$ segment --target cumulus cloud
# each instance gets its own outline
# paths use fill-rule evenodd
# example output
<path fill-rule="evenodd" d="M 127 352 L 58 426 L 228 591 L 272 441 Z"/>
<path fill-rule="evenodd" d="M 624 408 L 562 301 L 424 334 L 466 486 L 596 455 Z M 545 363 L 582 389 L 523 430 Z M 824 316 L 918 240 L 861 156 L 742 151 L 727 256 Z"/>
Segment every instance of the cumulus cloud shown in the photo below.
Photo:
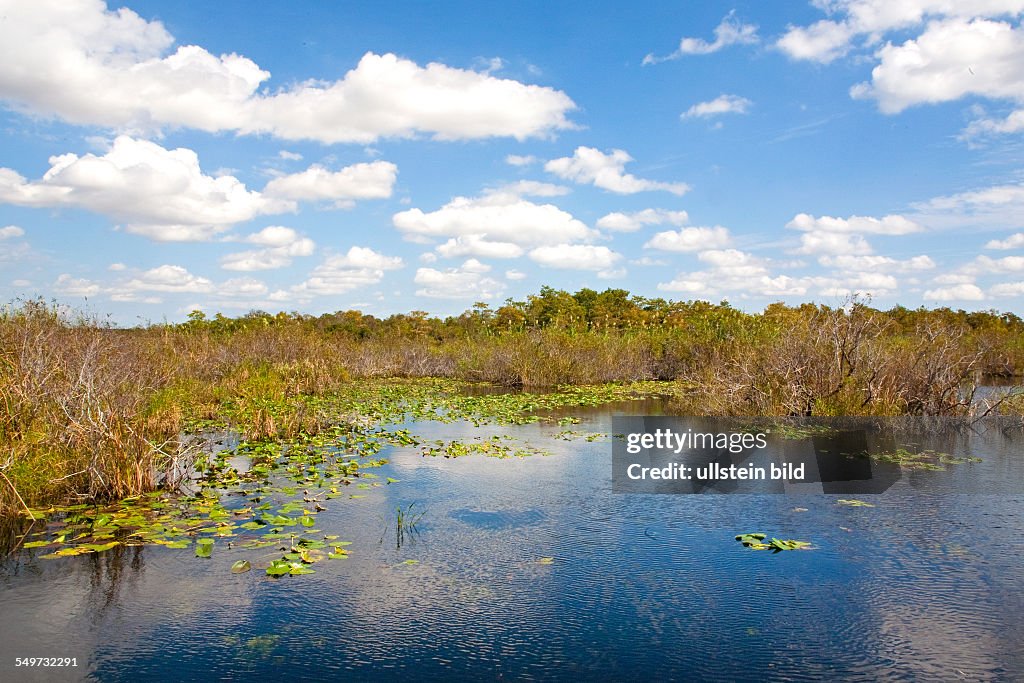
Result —
<path fill-rule="evenodd" d="M 807 27 L 791 26 L 775 45 L 792 58 L 827 63 L 852 50 L 855 38 L 864 37 L 864 46 L 871 47 L 887 32 L 913 28 L 927 21 L 947 18 L 968 19 L 975 17 L 990 17 L 1012 16 L 1024 10 L 1023 0 L 974 0 L 970 2 L 955 0 L 827 0 L 812 3 L 836 18 L 816 22 Z"/>
<path fill-rule="evenodd" d="M 775 45 L 792 58 L 827 63 L 854 51 L 872 50 L 871 59 L 876 62 L 870 80 L 852 86 L 851 97 L 875 99 L 881 112 L 893 115 L 915 105 L 952 101 L 970 95 L 1011 102 L 1017 107 L 1004 118 L 980 118 L 967 125 L 960 138 L 968 140 L 979 137 L 1024 131 L 1024 30 L 1017 20 L 1024 11 L 1024 0 L 976 0 L 968 3 L 955 0 L 832 0 L 814 3 L 834 16 L 807 26 L 791 26 Z M 882 42 L 887 33 L 909 30 L 916 34 L 900 43 Z"/>
<path fill-rule="evenodd" d="M 546 267 L 581 270 L 596 270 L 600 271 L 609 269 L 622 258 L 621 255 L 604 246 L 560 244 L 556 245 L 538 247 L 530 251 L 529 255 L 532 260 Z"/>
<path fill-rule="evenodd" d="M 270 181 L 263 190 L 264 196 L 295 200 L 332 201 L 337 208 L 349 208 L 354 205 L 354 200 L 387 198 L 391 197 L 398 170 L 395 164 L 383 160 L 367 163 L 358 163 L 333 172 L 320 165 L 314 165 L 299 173 L 281 176 Z"/>
<path fill-rule="evenodd" d="M 267 285 L 261 281 L 247 277 L 229 279 L 217 287 L 217 294 L 221 296 L 232 297 L 256 297 L 264 295 L 269 291 Z"/>
<path fill-rule="evenodd" d="M 527 274 L 515 269 L 505 270 L 505 276 L 507 280 L 513 281 L 517 281 L 522 280 L 527 278 Z"/>
<path fill-rule="evenodd" d="M 861 233 L 885 235 L 904 235 L 922 231 L 923 227 L 912 221 L 900 215 L 889 215 L 879 218 L 860 216 L 852 216 L 846 219 L 827 216 L 815 217 L 809 214 L 803 213 L 797 215 L 785 226 L 795 230 L 835 233 Z"/>
<path fill-rule="evenodd" d="M 677 231 L 666 231 L 656 233 L 649 241 L 644 244 L 644 248 L 650 248 L 673 252 L 693 252 L 703 250 L 721 249 L 728 246 L 731 242 L 731 238 L 727 229 L 721 226 L 707 227 L 685 227 Z"/>
<path fill-rule="evenodd" d="M 431 268 L 418 268 L 413 281 L 422 287 L 415 292 L 419 296 L 448 299 L 493 299 L 506 289 L 504 284 L 484 274 L 490 272 L 490 267 L 474 259 L 469 259 L 459 267 L 442 270 Z"/>
<path fill-rule="evenodd" d="M 258 192 L 247 190 L 244 184 L 232 176 L 213 177 L 202 173 L 196 152 L 185 148 L 168 150 L 152 142 L 120 135 L 105 155 L 87 154 L 81 157 L 71 153 L 51 157 L 49 170 L 38 181 L 29 181 L 11 169 L 0 168 L 0 202 L 28 207 L 69 208 L 85 209 L 124 223 L 127 231 L 161 241 L 207 240 L 237 223 L 247 221 L 259 215 L 293 211 L 296 207 L 293 201 L 265 197 Z"/>
<path fill-rule="evenodd" d="M 689 218 L 686 211 L 673 211 L 661 209 L 653 209 L 649 208 L 634 213 L 612 212 L 598 219 L 596 227 L 607 230 L 622 232 L 634 232 L 647 225 L 660 225 L 667 224 L 680 226 L 685 224 Z"/>
<path fill-rule="evenodd" d="M 822 20 L 806 27 L 792 27 L 777 41 L 776 46 L 793 59 L 814 61 L 828 63 L 846 54 L 850 48 L 849 42 L 857 32 L 847 24 L 828 20 Z"/>
<path fill-rule="evenodd" d="M 608 155 L 595 148 L 580 146 L 574 152 L 573 156 L 554 159 L 547 162 L 544 167 L 546 171 L 562 178 L 582 184 L 592 184 L 597 187 L 619 194 L 632 194 L 645 191 L 666 191 L 676 195 L 682 195 L 691 188 L 685 183 L 673 183 L 641 179 L 624 172 L 625 164 L 634 160 L 625 150 L 613 149 Z"/>
<path fill-rule="evenodd" d="M 408 238 L 464 238 L 463 243 L 481 245 L 489 243 L 512 244 L 527 247 L 591 239 L 595 232 L 570 214 L 551 204 L 537 204 L 510 193 L 490 193 L 478 198 L 457 197 L 436 211 L 428 212 L 415 208 L 394 214 L 392 221 L 395 227 Z"/>
<path fill-rule="evenodd" d="M 1010 256 L 997 259 L 982 255 L 975 258 L 971 263 L 964 267 L 963 272 L 979 274 L 994 273 L 1009 273 L 1024 272 L 1024 256 Z"/>
<path fill-rule="evenodd" d="M 377 284 L 384 278 L 385 272 L 403 267 L 403 260 L 399 257 L 391 257 L 377 252 L 369 248 L 352 246 L 347 253 L 329 257 L 312 271 L 308 279 L 292 289 L 296 294 L 325 295 L 340 294 L 362 287 Z"/>
<path fill-rule="evenodd" d="M 986 243 L 985 249 L 1002 250 L 1024 248 L 1024 233 L 1016 233 L 1003 240 L 992 240 Z"/>
<path fill-rule="evenodd" d="M 87 297 L 94 296 L 100 293 L 102 289 L 100 285 L 90 280 L 82 278 L 75 278 L 69 274 L 65 273 L 59 275 L 53 286 L 56 291 L 62 294 L 73 296 L 83 296 Z"/>
<path fill-rule="evenodd" d="M 300 236 L 294 229 L 282 226 L 269 226 L 245 237 L 241 241 L 263 246 L 263 249 L 249 250 L 229 254 L 221 259 L 221 267 L 227 270 L 242 271 L 252 271 L 278 269 L 290 265 L 294 257 L 313 255 L 315 244 L 311 239 Z"/>
<path fill-rule="evenodd" d="M 0 228 L 0 240 L 10 239 L 23 236 L 25 233 L 21 227 L 13 225 L 10 225 Z"/>
<path fill-rule="evenodd" d="M 921 35 L 900 45 L 887 44 L 876 53 L 880 63 L 872 70 L 871 82 L 858 84 L 851 89 L 852 97 L 875 99 L 882 113 L 895 114 L 913 105 L 951 101 L 970 95 L 999 99 L 1004 98 L 1024 102 L 1024 30 L 1005 22 L 982 19 L 952 19 L 930 23 Z"/>
<path fill-rule="evenodd" d="M 175 265 L 164 265 L 142 272 L 119 287 L 122 292 L 154 291 L 180 293 L 188 292 L 197 293 L 204 293 L 214 291 L 214 286 L 211 280 L 190 273 L 186 268 Z"/>
<path fill-rule="evenodd" d="M 438 246 L 436 250 L 439 255 L 449 258 L 468 256 L 476 256 L 484 258 L 516 258 L 526 253 L 522 246 L 509 242 L 488 241 L 481 235 L 463 235 L 449 240 L 443 244 Z"/>
<path fill-rule="evenodd" d="M 989 295 L 996 297 L 1015 297 L 1024 296 L 1024 282 L 1018 281 L 1019 282 L 1000 283 L 993 286 L 989 289 Z"/>
<path fill-rule="evenodd" d="M 676 51 L 663 57 L 658 57 L 652 54 L 647 54 L 643 60 L 644 65 L 655 64 L 689 55 L 705 55 L 713 53 L 731 45 L 756 44 L 759 40 L 756 25 L 746 24 L 737 19 L 734 12 L 730 12 L 714 30 L 715 41 L 709 42 L 700 38 L 686 37 L 682 38 Z"/>
<path fill-rule="evenodd" d="M 924 269 L 928 264 L 919 258 L 898 262 L 892 259 L 871 261 L 838 261 L 831 265 L 838 273 L 827 276 L 794 276 L 772 273 L 768 260 L 734 249 L 718 249 L 700 252 L 697 258 L 707 266 L 706 270 L 679 273 L 674 279 L 658 284 L 658 290 L 682 293 L 697 297 L 727 296 L 736 295 L 746 298 L 781 297 L 805 297 L 810 293 L 829 297 L 857 295 L 866 296 L 892 293 L 900 286 L 897 278 L 888 272 L 871 272 L 875 269 L 884 270 L 883 266 L 895 264 L 904 269 Z M 884 259 L 884 257 L 861 257 L 853 256 L 849 259 Z M 856 266 L 868 266 L 870 270 L 858 271 Z"/>
<path fill-rule="evenodd" d="M 392 54 L 366 53 L 354 68 L 337 81 L 306 80 L 272 92 L 263 85 L 271 76 L 251 59 L 233 53 L 216 56 L 198 45 L 180 46 L 171 53 L 174 38 L 159 21 L 147 21 L 128 8 L 110 12 L 100 0 L 36 0 L 31 3 L 8 3 L 0 30 L 0 97 L 26 112 L 61 118 L 72 123 L 146 131 L 168 127 L 189 127 L 209 132 L 232 131 L 244 134 L 268 134 L 291 140 L 311 139 L 326 143 L 370 143 L 382 137 L 408 137 L 427 133 L 436 139 L 451 140 L 508 136 L 521 140 L 575 127 L 566 116 L 576 105 L 561 91 L 437 63 L 422 66 Z"/>
<path fill-rule="evenodd" d="M 801 254 L 830 254 L 841 255 L 845 254 L 858 255 L 864 255 L 872 253 L 872 249 L 869 243 L 860 235 L 841 232 L 808 232 L 801 235 L 801 247 L 795 251 Z"/>
<path fill-rule="evenodd" d="M 749 99 L 736 95 L 724 94 L 712 100 L 701 102 L 693 105 L 685 112 L 681 114 L 681 118 L 707 118 L 730 113 L 743 114 L 747 113 L 752 103 Z"/>
<path fill-rule="evenodd" d="M 960 284 L 952 286 L 936 288 L 924 291 L 923 297 L 927 300 L 946 301 L 972 301 L 983 300 L 985 297 L 983 292 L 977 285 L 971 284 Z"/>
<path fill-rule="evenodd" d="M 880 271 L 891 272 L 899 271 L 906 272 L 931 270 L 937 267 L 935 263 L 928 255 L 921 255 L 902 260 L 884 256 L 874 255 L 856 255 L 846 253 L 835 255 L 825 255 L 818 259 L 819 264 L 828 268 L 850 272 L 876 272 Z"/>

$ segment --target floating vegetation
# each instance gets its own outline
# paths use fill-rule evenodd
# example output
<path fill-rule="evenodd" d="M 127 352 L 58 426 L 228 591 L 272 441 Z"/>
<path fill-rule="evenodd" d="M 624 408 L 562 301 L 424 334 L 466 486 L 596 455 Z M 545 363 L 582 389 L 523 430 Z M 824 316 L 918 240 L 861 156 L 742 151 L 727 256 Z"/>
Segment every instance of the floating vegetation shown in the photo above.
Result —
<path fill-rule="evenodd" d="M 553 438 L 568 441 L 583 439 L 588 442 L 592 442 L 600 440 L 606 440 L 610 435 L 603 433 L 591 433 L 574 430 L 564 430 L 553 435 Z"/>
<path fill-rule="evenodd" d="M 913 452 L 902 447 L 895 450 L 868 454 L 873 461 L 896 464 L 905 470 L 915 471 L 919 470 L 934 471 L 945 471 L 949 465 L 955 465 L 969 463 L 981 462 L 980 458 L 970 456 L 956 457 L 949 454 L 932 450 L 924 450 Z"/>
<path fill-rule="evenodd" d="M 471 455 L 482 455 L 502 459 L 514 457 L 523 458 L 535 455 L 550 455 L 547 451 L 526 444 L 518 445 L 512 445 L 502 442 L 510 437 L 495 435 L 488 438 L 484 437 L 476 437 L 471 442 L 436 440 L 433 446 L 424 446 L 421 453 L 425 457 L 443 456 L 445 458 L 456 458 Z"/>
<path fill-rule="evenodd" d="M 836 504 L 843 505 L 853 507 L 875 507 L 875 505 L 861 500 L 853 499 L 838 499 Z"/>
<path fill-rule="evenodd" d="M 812 548 L 811 542 L 792 540 L 784 540 L 773 538 L 769 541 L 765 543 L 766 534 L 759 532 L 740 534 L 735 536 L 735 540 L 739 541 L 744 546 L 756 550 L 770 550 L 775 553 L 783 551 L 796 550 L 807 550 Z"/>
<path fill-rule="evenodd" d="M 555 561 L 553 557 L 542 557 L 537 560 L 537 564 L 542 565 L 552 565 Z"/>
<path fill-rule="evenodd" d="M 829 426 L 819 425 L 794 425 L 783 423 L 778 423 L 771 426 L 767 433 L 774 434 L 786 440 L 800 440 L 823 435 L 835 434 L 839 431 Z"/>

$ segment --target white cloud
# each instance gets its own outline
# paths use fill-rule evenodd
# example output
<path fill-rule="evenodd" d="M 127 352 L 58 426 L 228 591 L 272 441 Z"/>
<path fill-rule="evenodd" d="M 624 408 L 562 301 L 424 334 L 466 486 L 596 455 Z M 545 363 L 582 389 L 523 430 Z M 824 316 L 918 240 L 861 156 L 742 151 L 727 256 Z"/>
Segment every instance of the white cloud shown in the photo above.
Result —
<path fill-rule="evenodd" d="M 528 253 L 532 260 L 546 267 L 582 270 L 606 270 L 610 268 L 621 259 L 621 255 L 604 246 L 561 244 L 557 245 L 537 247 Z"/>
<path fill-rule="evenodd" d="M 183 292 L 206 293 L 214 290 L 214 285 L 209 279 L 194 275 L 185 268 L 177 265 L 163 265 L 143 272 L 119 287 L 120 291 L 129 293 L 141 291 Z"/>
<path fill-rule="evenodd" d="M 923 231 L 922 226 L 900 215 L 889 215 L 879 218 L 860 216 L 852 216 L 847 219 L 825 216 L 817 218 L 812 215 L 803 213 L 796 215 L 785 227 L 799 230 L 835 233 L 859 233 L 889 235 L 903 235 Z"/>
<path fill-rule="evenodd" d="M 724 94 L 712 100 L 701 102 L 692 106 L 680 116 L 685 119 L 697 117 L 706 118 L 729 113 L 746 114 L 752 103 L 749 99 L 736 95 Z"/>
<path fill-rule="evenodd" d="M 975 276 L 961 272 L 957 272 L 953 273 L 945 273 L 937 276 L 932 279 L 932 283 L 941 285 L 950 284 L 967 284 L 974 283 L 975 279 Z"/>
<path fill-rule="evenodd" d="M 520 167 L 531 165 L 538 162 L 538 158 L 532 155 L 520 155 L 510 154 L 505 157 L 505 162 L 510 165 Z"/>
<path fill-rule="evenodd" d="M 1022 248 L 1024 248 L 1024 233 L 1016 233 L 1003 240 L 992 240 L 985 244 L 985 249 L 1004 250 Z"/>
<path fill-rule="evenodd" d="M 360 287 L 378 284 L 383 278 L 386 271 L 400 269 L 404 264 L 401 258 L 383 255 L 369 248 L 352 246 L 347 253 L 330 257 L 314 269 L 307 280 L 292 289 L 297 294 L 327 295 L 344 293 Z"/>
<path fill-rule="evenodd" d="M 661 209 L 649 209 L 651 208 L 628 214 L 621 212 L 610 213 L 597 220 L 596 227 L 607 230 L 623 232 L 634 232 L 646 225 L 658 225 L 667 224 L 679 226 L 684 225 L 688 220 L 688 215 L 686 211 L 672 211 Z"/>
<path fill-rule="evenodd" d="M 754 44 L 758 42 L 756 25 L 745 24 L 735 18 L 735 12 L 730 12 L 714 30 L 715 40 L 710 43 L 700 38 L 685 37 L 681 39 L 678 49 L 674 52 L 664 57 L 658 57 L 651 54 L 646 55 L 643 61 L 643 65 L 654 64 L 679 58 L 685 55 L 704 55 L 716 52 L 726 47 L 737 44 Z"/>
<path fill-rule="evenodd" d="M 1018 297 L 1024 295 L 1024 282 L 1018 281 L 1019 282 L 1004 283 L 996 284 L 989 289 L 989 295 L 997 297 Z"/>
<path fill-rule="evenodd" d="M 565 186 L 530 180 L 521 180 L 514 183 L 507 184 L 494 189 L 487 190 L 486 194 L 508 194 L 518 196 L 526 196 L 549 197 L 562 196 L 570 193 L 571 189 Z"/>
<path fill-rule="evenodd" d="M 506 242 L 487 241 L 480 235 L 465 235 L 450 239 L 445 243 L 437 247 L 436 251 L 442 256 L 449 258 L 467 256 L 478 256 L 484 258 L 515 258 L 520 256 L 525 252 L 522 247 L 514 243 Z"/>
<path fill-rule="evenodd" d="M 871 245 L 860 235 L 841 232 L 808 232 L 801 235 L 801 246 L 795 253 L 804 254 L 865 255 L 872 253 Z"/>
<path fill-rule="evenodd" d="M 10 225 L 0 228 L 0 240 L 10 239 L 23 236 L 25 232 L 21 227 L 13 225 Z"/>
<path fill-rule="evenodd" d="M 930 270 L 936 267 L 935 263 L 928 255 L 921 255 L 902 260 L 889 257 L 873 255 L 855 255 L 841 253 L 837 255 L 825 255 L 818 259 L 819 264 L 825 267 L 849 272 L 865 272 L 884 271 L 888 272 L 901 271 L 919 271 Z"/>
<path fill-rule="evenodd" d="M 32 285 L 31 281 L 24 279 L 16 279 L 11 281 L 11 285 L 15 287 L 28 287 Z"/>
<path fill-rule="evenodd" d="M 282 226 L 269 226 L 242 239 L 246 242 L 263 246 L 264 249 L 250 250 L 229 254 L 221 259 L 221 267 L 227 270 L 240 271 L 253 271 L 277 269 L 290 265 L 294 257 L 309 256 L 315 252 L 315 244 L 311 239 L 300 236 L 294 229 Z"/>
<path fill-rule="evenodd" d="M 261 281 L 251 278 L 234 278 L 226 281 L 217 287 L 217 294 L 221 296 L 233 297 L 254 296 L 262 296 L 268 292 L 268 288 L 266 284 Z"/>
<path fill-rule="evenodd" d="M 277 177 L 267 183 L 263 191 L 264 196 L 295 200 L 332 200 L 337 208 L 350 208 L 356 199 L 378 199 L 391 197 L 398 170 L 395 164 L 383 160 L 366 163 L 358 163 L 333 172 L 320 165 L 314 165 L 299 173 Z"/>
<path fill-rule="evenodd" d="M 408 238 L 449 238 L 470 237 L 478 242 L 510 243 L 525 247 L 590 239 L 594 232 L 570 214 L 551 204 L 537 204 L 508 193 L 491 193 L 478 198 L 457 197 L 438 210 L 426 213 L 416 207 L 393 215 L 393 225 Z"/>
<path fill-rule="evenodd" d="M 644 248 L 651 248 L 673 252 L 691 252 L 703 250 L 724 248 L 731 243 L 731 238 L 727 229 L 721 226 L 712 227 L 688 227 L 675 231 L 667 231 L 656 233 L 649 241 L 644 244 Z"/>
<path fill-rule="evenodd" d="M 655 259 L 648 257 L 642 257 L 638 259 L 633 259 L 628 262 L 632 265 L 636 265 L 646 267 L 652 267 L 668 265 L 668 261 L 660 259 Z"/>
<path fill-rule="evenodd" d="M 422 287 L 416 291 L 416 295 L 434 298 L 457 299 L 494 299 L 505 289 L 505 284 L 485 275 L 491 268 L 471 258 L 458 268 L 448 268 L 443 271 L 431 268 L 418 268 L 413 281 Z"/>
<path fill-rule="evenodd" d="M 964 272 L 980 274 L 991 273 L 1009 273 L 1024 272 L 1024 256 L 1009 256 L 997 259 L 993 259 L 987 256 L 982 255 L 977 257 L 969 264 L 964 268 Z"/>
<path fill-rule="evenodd" d="M 837 18 L 819 21 L 807 27 L 790 26 L 785 34 L 777 41 L 776 46 L 792 58 L 827 63 L 849 52 L 854 47 L 853 40 L 864 36 L 864 47 L 874 46 L 886 32 L 912 28 L 930 19 L 1012 16 L 1024 10 L 1023 0 L 974 0 L 967 2 L 960 0 L 813 0 L 813 4 Z"/>
<path fill-rule="evenodd" d="M 107 268 L 107 270 L 115 272 L 127 270 L 127 266 L 124 264 L 119 262 L 115 262 L 110 264 Z"/>
<path fill-rule="evenodd" d="M 49 158 L 51 167 L 40 180 L 30 182 L 11 169 L 0 168 L 0 202 L 31 207 L 62 207 L 86 209 L 125 223 L 127 231 L 161 241 L 207 240 L 236 223 L 247 221 L 259 215 L 293 211 L 296 207 L 292 201 L 266 198 L 258 192 L 247 190 L 244 184 L 232 176 L 213 177 L 202 174 L 196 152 L 185 148 L 169 150 L 151 142 L 120 135 L 104 156 L 66 154 Z"/>
<path fill-rule="evenodd" d="M 856 32 L 846 24 L 828 20 L 821 20 L 807 27 L 792 27 L 777 41 L 776 46 L 793 59 L 817 61 L 823 63 L 828 63 L 846 54 L 849 49 L 849 42 Z"/>
<path fill-rule="evenodd" d="M 278 153 L 279 158 L 290 161 L 299 161 L 303 159 L 303 155 L 299 153 L 292 152 L 287 150 L 280 150 Z"/>
<path fill-rule="evenodd" d="M 517 281 L 525 279 L 528 277 L 526 273 L 515 269 L 505 270 L 505 276 L 507 280 L 513 281 Z"/>
<path fill-rule="evenodd" d="M 1005 230 L 1015 228 L 1024 228 L 1024 183 L 998 185 L 945 196 L 935 197 L 928 201 L 915 204 L 916 219 L 936 228 L 952 228 L 981 227 Z"/>
<path fill-rule="evenodd" d="M 961 139 L 970 141 L 976 138 L 987 136 L 1016 133 L 1024 131 L 1024 108 L 1013 111 L 1002 119 L 981 118 L 971 122 L 962 132 Z"/>
<path fill-rule="evenodd" d="M 435 63 L 423 67 L 393 54 L 368 53 L 340 80 L 331 82 L 307 80 L 276 91 L 260 88 L 271 75 L 251 60 L 236 54 L 214 55 L 198 45 L 181 46 L 169 53 L 175 39 L 159 21 L 146 21 L 127 8 L 109 12 L 100 1 L 36 0 L 30 3 L 7 3 L 0 27 L 0 96 L 26 112 L 61 118 L 72 123 L 141 131 L 183 126 L 210 132 L 224 131 L 271 135 L 290 140 L 311 139 L 326 143 L 370 143 L 381 137 L 408 137 L 423 133 L 447 140 L 510 136 L 518 139 L 549 135 L 554 131 L 573 127 L 565 115 L 576 107 L 569 97 L 558 90 Z"/>
<path fill-rule="evenodd" d="M 968 95 L 1010 99 L 1024 103 L 1024 30 L 1005 22 L 977 19 L 971 21 L 953 19 L 931 23 L 921 35 L 898 46 L 887 44 L 878 51 L 879 64 L 873 69 L 871 82 L 858 84 L 851 89 L 851 95 L 857 98 L 874 98 L 883 113 L 893 114 L 918 104 L 952 101 Z"/>
<path fill-rule="evenodd" d="M 624 150 L 614 149 L 608 155 L 595 148 L 579 146 L 571 157 L 562 157 L 547 162 L 544 167 L 547 172 L 552 173 L 564 179 L 583 184 L 592 184 L 599 188 L 620 194 L 631 194 L 646 191 L 666 191 L 676 195 L 682 195 L 690 189 L 686 183 L 672 183 L 641 179 L 624 172 L 625 164 L 634 159 Z"/>
<path fill-rule="evenodd" d="M 925 300 L 952 301 L 963 300 L 967 301 L 974 300 L 983 300 L 985 297 L 983 292 L 977 285 L 971 284 L 961 284 L 948 287 L 942 287 L 925 291 L 923 295 Z"/>
<path fill-rule="evenodd" d="M 683 293 L 706 298 L 723 295 L 750 298 L 779 297 L 805 297 L 811 290 L 822 296 L 870 295 L 893 292 L 898 286 L 898 280 L 889 273 L 866 272 L 845 272 L 836 277 L 775 275 L 770 270 L 768 261 L 748 253 L 733 249 L 703 251 L 698 255 L 698 259 L 709 266 L 706 270 L 679 274 L 671 281 L 657 284 L 658 290 Z"/>
<path fill-rule="evenodd" d="M 102 289 L 99 284 L 87 279 L 79 278 L 75 278 L 70 275 L 65 273 L 58 276 L 54 284 L 54 289 L 63 294 L 73 296 L 94 296 L 100 293 Z"/>

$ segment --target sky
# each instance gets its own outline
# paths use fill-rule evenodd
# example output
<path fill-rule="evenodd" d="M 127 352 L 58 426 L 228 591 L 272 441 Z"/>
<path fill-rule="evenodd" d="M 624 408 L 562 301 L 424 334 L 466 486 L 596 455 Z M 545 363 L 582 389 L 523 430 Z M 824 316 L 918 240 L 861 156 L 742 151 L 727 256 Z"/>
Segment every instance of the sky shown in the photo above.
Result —
<path fill-rule="evenodd" d="M 620 288 L 645 297 L 723 301 L 754 312 L 773 302 L 839 304 L 856 295 L 882 308 L 898 305 L 1024 312 L 1024 0 L 848 0 L 618 3 L 566 2 L 180 2 L 77 0 L 0 0 L 0 302 L 42 297 L 128 325 L 181 320 L 192 310 L 236 316 L 253 310 L 319 313 L 352 309 L 379 316 L 414 310 L 446 315 L 535 293 L 544 285 L 570 290 Z"/>

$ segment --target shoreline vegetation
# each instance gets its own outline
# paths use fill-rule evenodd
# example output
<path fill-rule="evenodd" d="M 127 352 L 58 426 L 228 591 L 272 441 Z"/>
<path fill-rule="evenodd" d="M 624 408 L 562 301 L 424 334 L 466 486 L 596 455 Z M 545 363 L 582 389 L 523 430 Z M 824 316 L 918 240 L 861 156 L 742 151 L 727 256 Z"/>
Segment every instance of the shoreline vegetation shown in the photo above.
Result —
<path fill-rule="evenodd" d="M 1022 395 L 1010 392 L 980 400 L 975 391 L 983 378 L 1024 375 L 1024 321 L 1010 313 L 895 308 L 882 312 L 854 299 L 841 307 L 771 304 L 762 313 L 748 314 L 728 305 L 641 298 L 620 290 L 566 292 L 546 287 L 523 301 L 509 301 L 496 309 L 478 303 L 461 315 L 442 319 L 417 311 L 380 319 L 352 310 L 316 316 L 254 312 L 235 318 L 193 312 L 186 322 L 121 329 L 41 300 L 19 301 L 0 310 L 0 517 L 58 502 L 119 500 L 174 483 L 196 443 L 192 436 L 213 430 L 231 430 L 250 442 L 310 438 L 338 425 L 380 420 L 410 397 L 428 406 L 432 396 L 448 396 L 434 407 L 468 418 L 500 408 L 451 398 L 471 382 L 542 392 L 515 403 L 516 414 L 568 404 L 582 405 L 656 393 L 670 397 L 670 409 L 678 414 L 770 417 L 851 415 L 973 417 L 1024 412 Z"/>

